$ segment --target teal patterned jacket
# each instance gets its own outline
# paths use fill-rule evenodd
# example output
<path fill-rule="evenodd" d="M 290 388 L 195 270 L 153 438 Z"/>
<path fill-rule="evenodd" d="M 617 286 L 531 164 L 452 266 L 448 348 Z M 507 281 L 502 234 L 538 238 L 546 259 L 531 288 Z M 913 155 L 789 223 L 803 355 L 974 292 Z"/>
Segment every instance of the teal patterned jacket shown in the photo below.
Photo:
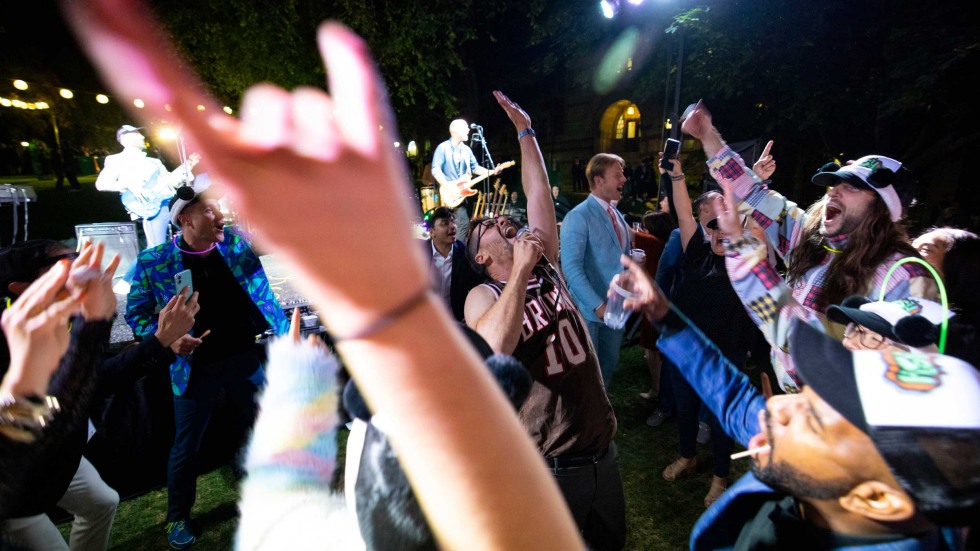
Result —
<path fill-rule="evenodd" d="M 126 320 L 136 336 L 143 337 L 154 333 L 157 329 L 159 312 L 175 294 L 174 276 L 184 269 L 182 254 L 171 241 L 143 251 L 137 256 L 134 279 L 127 299 Z M 225 228 L 225 240 L 216 247 L 236 279 L 253 301 L 278 336 L 288 331 L 288 321 L 270 286 L 263 267 L 258 257 L 252 250 L 248 242 L 235 227 L 229 226 Z M 179 397 L 186 389 L 190 374 L 192 355 L 178 355 L 176 361 L 169 367 L 173 393 Z"/>

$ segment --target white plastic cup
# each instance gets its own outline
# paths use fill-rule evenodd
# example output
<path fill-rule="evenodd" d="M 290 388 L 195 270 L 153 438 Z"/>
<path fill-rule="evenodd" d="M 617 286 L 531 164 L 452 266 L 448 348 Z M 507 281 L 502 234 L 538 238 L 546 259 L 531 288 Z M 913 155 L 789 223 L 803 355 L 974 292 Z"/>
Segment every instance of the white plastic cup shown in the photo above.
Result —
<path fill-rule="evenodd" d="M 634 297 L 634 293 L 621 287 L 619 283 L 620 275 L 616 274 L 612 279 L 610 286 L 611 290 L 613 291 L 607 300 L 604 318 L 604 322 L 606 326 L 617 330 L 623 328 L 630 314 L 624 307 L 624 303 L 625 299 Z"/>
<path fill-rule="evenodd" d="M 630 256 L 633 261 L 642 266 L 644 265 L 646 258 L 646 254 L 644 250 L 639 248 L 635 248 L 630 250 Z"/>

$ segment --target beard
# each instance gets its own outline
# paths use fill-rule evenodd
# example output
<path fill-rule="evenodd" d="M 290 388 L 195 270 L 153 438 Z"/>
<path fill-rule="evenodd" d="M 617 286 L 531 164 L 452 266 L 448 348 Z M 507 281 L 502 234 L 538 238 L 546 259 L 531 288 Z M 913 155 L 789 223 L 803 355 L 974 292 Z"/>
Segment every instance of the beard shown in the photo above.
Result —
<path fill-rule="evenodd" d="M 780 492 L 799 498 L 817 500 L 826 500 L 835 499 L 847 493 L 853 486 L 852 482 L 842 479 L 819 480 L 791 465 L 777 461 L 777 446 L 773 438 L 773 432 L 771 426 L 772 421 L 768 411 L 766 411 L 766 435 L 767 441 L 771 448 L 769 459 L 765 467 L 761 466 L 757 460 L 753 461 L 751 469 L 757 479 Z"/>

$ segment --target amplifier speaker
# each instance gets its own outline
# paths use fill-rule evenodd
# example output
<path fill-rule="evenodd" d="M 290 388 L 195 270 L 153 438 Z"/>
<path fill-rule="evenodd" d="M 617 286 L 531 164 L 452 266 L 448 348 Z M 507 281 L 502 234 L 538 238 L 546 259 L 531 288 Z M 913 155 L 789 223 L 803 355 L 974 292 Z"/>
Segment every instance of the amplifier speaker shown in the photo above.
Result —
<path fill-rule="evenodd" d="M 94 243 L 103 243 L 105 248 L 105 261 L 111 259 L 113 254 L 118 254 L 120 258 L 120 264 L 116 271 L 114 279 L 121 280 L 132 269 L 139 251 L 136 223 L 132 222 L 113 222 L 109 223 L 103 223 L 83 224 L 75 226 L 76 238 L 79 243 L 84 239 L 89 239 Z"/>

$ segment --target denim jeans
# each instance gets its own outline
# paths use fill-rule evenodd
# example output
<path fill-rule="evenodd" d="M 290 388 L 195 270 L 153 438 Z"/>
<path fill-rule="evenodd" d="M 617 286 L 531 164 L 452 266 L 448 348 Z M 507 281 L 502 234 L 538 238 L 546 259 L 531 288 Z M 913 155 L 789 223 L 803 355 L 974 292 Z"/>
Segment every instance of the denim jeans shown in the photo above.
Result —
<path fill-rule="evenodd" d="M 702 405 L 702 401 L 696 392 L 676 368 L 672 366 L 672 384 L 676 406 L 679 441 L 679 449 L 681 457 L 690 458 L 695 457 L 696 451 L 699 416 Z M 712 450 L 713 470 L 713 475 L 724 478 L 728 476 L 734 442 L 725 432 L 715 416 L 707 411 L 707 421 L 711 429 L 710 445 Z"/>
<path fill-rule="evenodd" d="M 242 428 L 250 427 L 256 415 L 256 395 L 257 388 L 250 378 L 260 366 L 259 359 L 255 352 L 249 351 L 209 365 L 193 365 L 186 392 L 180 396 L 174 396 L 175 436 L 168 463 L 168 505 L 167 522 L 189 519 L 196 497 L 196 481 L 198 473 L 198 460 L 205 433 L 221 389 L 225 388 Z"/>

